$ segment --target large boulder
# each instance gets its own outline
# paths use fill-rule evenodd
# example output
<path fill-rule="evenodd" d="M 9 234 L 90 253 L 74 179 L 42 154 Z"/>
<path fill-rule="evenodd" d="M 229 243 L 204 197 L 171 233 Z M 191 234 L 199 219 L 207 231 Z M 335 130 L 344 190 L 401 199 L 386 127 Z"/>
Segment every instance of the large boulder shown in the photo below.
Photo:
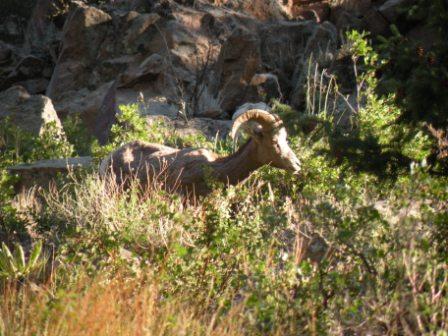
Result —
<path fill-rule="evenodd" d="M 27 132 L 36 136 L 40 135 L 47 130 L 45 126 L 49 123 L 53 123 L 57 130 L 62 133 L 62 125 L 53 106 L 51 99 L 42 95 L 30 95 L 23 87 L 15 86 L 7 90 L 0 93 L 0 120 L 10 119 L 15 125 Z"/>
<path fill-rule="evenodd" d="M 400 15 L 401 14 L 400 9 L 405 5 L 406 5 L 416 1 L 414 0 L 388 0 L 383 4 L 379 7 L 379 11 L 383 17 L 387 19 L 390 22 L 395 22 Z"/>
<path fill-rule="evenodd" d="M 62 118 L 75 114 L 79 115 L 84 122 L 89 133 L 97 138 L 102 144 L 106 142 L 111 126 L 115 122 L 118 111 L 117 94 L 117 83 L 113 81 L 105 83 L 95 90 L 91 91 L 85 88 L 74 92 L 67 92 L 60 96 L 59 102 L 55 105 L 58 111 L 58 115 Z"/>
<path fill-rule="evenodd" d="M 366 12 L 363 18 L 363 21 L 365 25 L 366 29 L 375 35 L 384 35 L 388 34 L 389 30 L 389 23 L 385 18 L 379 11 L 374 8 L 372 8 Z"/>
<path fill-rule="evenodd" d="M 355 1 L 339 1 L 337 5 L 334 8 L 337 10 L 341 9 L 347 11 L 351 12 L 355 15 L 360 16 L 362 16 L 375 5 L 372 3 L 376 1 L 374 0 L 357 0 Z"/>
<path fill-rule="evenodd" d="M 163 40 L 163 36 L 158 36 L 157 41 L 147 40 L 148 34 L 154 34 L 157 32 L 156 23 L 162 18 L 157 14 L 153 13 L 149 14 L 140 14 L 136 12 L 130 12 L 127 17 L 129 21 L 129 26 L 124 35 L 124 46 L 127 52 L 131 53 L 147 51 L 152 48 L 158 51 L 162 48 Z"/>
<path fill-rule="evenodd" d="M 354 29 L 360 31 L 364 29 L 365 27 L 364 23 L 362 19 L 356 12 L 352 11 L 346 9 L 341 6 L 331 10 L 330 21 L 334 23 L 338 31 L 343 32 Z"/>
<path fill-rule="evenodd" d="M 10 16 L 0 18 L 0 40 L 16 45 L 23 43 L 25 24 L 26 26 L 26 21 L 24 18 L 17 15 L 8 15 Z"/>
<path fill-rule="evenodd" d="M 336 47 L 338 41 L 336 28 L 329 22 L 325 22 L 321 24 L 311 21 L 300 21 L 298 22 L 279 22 L 263 26 L 260 30 L 261 41 L 261 52 L 263 63 L 268 67 L 270 71 L 278 76 L 279 82 L 283 96 L 287 97 L 295 105 L 299 105 L 301 100 L 301 94 L 305 81 L 308 68 L 308 64 L 310 57 L 314 61 L 320 61 L 333 53 Z"/>
<path fill-rule="evenodd" d="M 51 65 L 46 59 L 30 55 L 26 55 L 20 59 L 4 78 L 0 80 L 0 90 L 4 90 L 13 85 L 18 85 L 22 86 L 31 94 L 40 94 L 45 93 L 52 72 Z"/>
<path fill-rule="evenodd" d="M 233 112 L 236 107 L 247 101 L 258 101 L 259 99 L 256 89 L 250 85 L 252 79 L 255 74 L 260 71 L 262 64 L 261 52 L 260 47 L 261 43 L 260 39 L 256 34 L 245 29 L 236 29 L 223 46 L 216 65 L 214 82 L 211 86 L 215 96 L 219 95 L 221 108 L 228 113 Z"/>
<path fill-rule="evenodd" d="M 291 13 L 292 17 L 307 20 L 313 20 L 317 22 L 323 22 L 329 19 L 330 13 L 330 7 L 329 3 L 325 2 L 318 2 L 300 6 L 293 6 Z"/>
<path fill-rule="evenodd" d="M 186 122 L 178 120 L 173 122 L 177 135 L 184 136 L 202 134 L 210 140 L 214 140 L 217 138 L 224 139 L 229 135 L 232 124 L 232 121 L 228 120 L 219 120 L 207 118 L 192 118 Z"/>
<path fill-rule="evenodd" d="M 25 42 L 24 49 L 29 53 L 44 55 L 48 54 L 50 52 L 54 52 L 58 42 L 60 41 L 60 32 L 51 18 L 56 17 L 58 9 L 61 11 L 63 10 L 58 8 L 56 2 L 52 0 L 37 0 L 30 19 L 29 19 L 25 35 Z"/>
<path fill-rule="evenodd" d="M 112 19 L 110 15 L 94 7 L 80 6 L 72 11 L 64 27 L 63 46 L 46 94 L 51 98 L 56 101 L 67 91 L 78 90 L 85 87 L 98 87 L 100 81 L 105 79 L 99 78 L 95 70 L 95 64 L 101 59 L 99 53 L 99 47 L 106 36 Z"/>
<path fill-rule="evenodd" d="M 237 11 L 243 12 L 259 20 L 265 21 L 268 20 L 281 20 L 286 18 L 290 12 L 292 6 L 289 1 L 281 0 L 254 0 L 250 1 L 242 0 L 221 0 L 220 3 L 225 6 L 234 10 Z"/>
<path fill-rule="evenodd" d="M 0 65 L 7 63 L 11 60 L 12 54 L 13 54 L 12 47 L 7 44 L 0 41 Z"/>

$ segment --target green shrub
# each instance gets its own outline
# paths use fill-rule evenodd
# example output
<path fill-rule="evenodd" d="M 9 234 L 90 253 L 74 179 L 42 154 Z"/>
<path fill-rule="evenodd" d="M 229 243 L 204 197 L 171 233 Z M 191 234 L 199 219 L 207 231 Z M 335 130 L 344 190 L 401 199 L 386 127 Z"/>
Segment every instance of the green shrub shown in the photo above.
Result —
<path fill-rule="evenodd" d="M 421 41 L 417 41 L 407 38 L 399 33 L 397 29 L 394 30 L 395 35 L 389 39 L 385 39 L 377 48 L 385 64 L 381 69 L 383 76 L 383 89 L 396 93 L 396 101 L 403 109 L 402 120 L 411 123 L 424 121 L 432 124 L 438 128 L 447 126 L 448 115 L 445 108 L 448 103 L 445 93 L 448 83 L 448 69 L 447 65 L 448 53 L 448 46 L 446 42 L 446 36 L 448 32 L 448 6 L 444 0 L 426 1 L 420 0 L 413 4 L 408 5 L 402 10 L 407 11 L 407 19 L 415 25 L 416 21 L 426 28 L 430 28 L 431 36 L 426 37 L 434 44 L 427 48 L 421 45 Z"/>
<path fill-rule="evenodd" d="M 15 194 L 14 186 L 18 181 L 18 177 L 10 174 L 7 170 L 7 168 L 16 164 L 31 162 L 43 159 L 51 159 L 71 156 L 73 152 L 73 147 L 66 139 L 54 123 L 47 124 L 43 130 L 41 135 L 36 137 L 22 130 L 8 120 L 3 120 L 0 126 L 0 234 L 5 241 L 21 239 L 28 234 L 24 222 L 17 214 L 17 212 L 12 203 L 13 198 Z"/>
<path fill-rule="evenodd" d="M 95 157 L 100 158 L 104 157 L 113 150 L 122 145 L 130 141 L 139 140 L 161 144 L 177 148 L 191 147 L 200 148 L 208 148 L 222 154 L 228 153 L 232 147 L 230 141 L 225 141 L 217 140 L 212 144 L 205 136 L 201 134 L 188 135 L 183 137 L 179 136 L 178 134 L 169 124 L 162 120 L 154 120 L 149 125 L 145 117 L 140 114 L 138 104 L 132 104 L 130 105 L 124 105 L 120 106 L 121 113 L 117 117 L 117 123 L 112 126 L 110 138 L 108 144 L 101 146 L 95 140 L 92 146 L 92 152 Z"/>
<path fill-rule="evenodd" d="M 34 246 L 30 253 L 28 260 L 26 260 L 23 247 L 19 244 L 15 242 L 13 252 L 11 252 L 7 245 L 3 242 L 0 251 L 0 279 L 2 278 L 15 281 L 25 279 L 35 273 L 40 271 L 44 262 L 42 258 L 42 241 L 38 241 Z"/>
<path fill-rule="evenodd" d="M 291 109 L 280 104 L 275 104 L 275 110 L 284 115 L 289 125 L 298 125 L 290 127 L 290 131 L 299 132 L 307 139 L 308 145 L 312 143 L 315 148 L 319 147 L 319 151 L 339 166 L 343 165 L 361 171 L 370 172 L 382 177 L 396 177 L 402 172 L 408 170 L 411 162 L 431 162 L 431 158 L 434 152 L 435 141 L 429 134 L 423 122 L 411 124 L 402 122 L 403 108 L 396 104 L 395 94 L 380 96 L 377 92 L 379 82 L 377 74 L 377 69 L 383 66 L 386 62 L 368 39 L 368 34 L 352 31 L 347 34 L 347 41 L 357 75 L 357 103 L 356 112 L 352 111 L 351 125 L 340 125 L 334 120 L 335 116 L 324 109 L 312 115 L 292 113 Z M 337 82 L 333 85 L 337 89 Z"/>
<path fill-rule="evenodd" d="M 448 126 L 448 114 L 446 108 L 448 104 L 448 98 L 445 93 L 448 87 L 448 45 L 445 40 L 448 33 L 448 4 L 443 0 L 428 1 L 424 0 L 405 2 L 401 9 L 404 22 L 399 27 L 416 27 L 423 30 L 425 41 L 410 38 L 400 33 L 396 26 L 392 27 L 393 35 L 388 38 L 380 38 L 378 43 L 374 44 L 373 49 L 378 58 L 378 62 L 372 66 L 371 71 L 379 75 L 380 81 L 377 90 L 381 95 L 388 96 L 392 95 L 394 103 L 401 110 L 395 124 L 402 125 L 408 129 L 406 136 L 417 144 L 421 144 L 423 137 L 431 140 L 431 154 L 428 158 L 432 166 L 440 171 L 445 171 L 448 164 L 445 146 L 441 146 L 438 137 L 427 130 L 431 126 L 438 130 L 445 130 Z M 408 148 L 414 147 L 409 144 Z"/>
<path fill-rule="evenodd" d="M 91 153 L 92 146 L 94 142 L 94 138 L 86 131 L 86 126 L 82 120 L 78 115 L 72 115 L 63 120 L 63 128 L 65 133 L 67 137 L 68 142 L 73 145 L 74 152 L 77 156 L 81 156 L 90 155 Z"/>
<path fill-rule="evenodd" d="M 0 144 L 2 151 L 0 152 L 2 169 L 3 168 L 14 163 L 30 162 L 38 160 L 66 157 L 70 157 L 73 152 L 73 147 L 67 140 L 64 134 L 60 132 L 55 123 L 47 123 L 42 131 L 40 136 L 34 136 L 24 131 L 8 120 L 4 120 L 0 126 Z"/>

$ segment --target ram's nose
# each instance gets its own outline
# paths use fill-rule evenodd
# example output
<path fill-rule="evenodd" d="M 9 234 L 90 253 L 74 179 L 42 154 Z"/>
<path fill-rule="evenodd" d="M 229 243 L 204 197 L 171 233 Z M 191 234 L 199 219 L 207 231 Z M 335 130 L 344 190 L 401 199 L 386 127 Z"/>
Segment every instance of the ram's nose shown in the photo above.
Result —
<path fill-rule="evenodd" d="M 293 169 L 294 171 L 294 175 L 299 175 L 302 169 L 299 160 L 298 162 L 294 164 L 294 168 Z"/>
<path fill-rule="evenodd" d="M 293 154 L 289 161 L 290 161 L 290 170 L 295 174 L 299 174 L 301 170 L 301 163 L 299 159 Z"/>

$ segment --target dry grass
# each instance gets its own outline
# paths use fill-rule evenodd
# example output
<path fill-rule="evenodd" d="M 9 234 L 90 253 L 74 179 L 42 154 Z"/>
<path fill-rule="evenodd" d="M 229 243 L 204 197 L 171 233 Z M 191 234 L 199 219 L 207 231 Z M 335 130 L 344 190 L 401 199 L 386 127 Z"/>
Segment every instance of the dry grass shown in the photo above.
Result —
<path fill-rule="evenodd" d="M 181 296 L 176 298 L 165 301 L 160 293 L 158 284 L 147 277 L 137 277 L 132 279 L 118 275 L 112 279 L 97 278 L 92 280 L 87 278 L 81 279 L 59 299 L 55 307 L 48 309 L 57 293 L 50 288 L 40 288 L 38 292 L 34 291 L 32 287 L 27 286 L 17 289 L 8 288 L 3 294 L 3 303 L 0 309 L 0 329 L 4 336 L 20 335 L 25 336 L 32 335 L 61 336 L 82 335 L 86 336 L 117 335 L 155 335 L 241 335 L 243 326 L 239 314 L 241 308 L 237 305 L 228 312 L 224 318 L 217 318 L 222 307 L 206 310 L 200 306 L 195 306 L 183 301 Z"/>
<path fill-rule="evenodd" d="M 246 304 L 247 296 L 243 293 L 239 293 L 227 283 L 222 284 L 222 293 L 218 296 L 211 294 L 211 288 L 219 281 L 218 274 L 210 274 L 200 271 L 200 275 L 195 281 L 194 288 L 176 289 L 177 284 L 166 282 L 163 263 L 148 263 L 146 267 L 137 261 L 138 272 L 130 274 L 128 266 L 135 261 L 130 259 L 124 270 L 110 269 L 107 265 L 98 275 L 91 278 L 88 270 L 82 270 L 79 275 L 73 266 L 58 260 L 53 263 L 61 265 L 60 269 L 56 268 L 43 284 L 38 284 L 28 281 L 3 288 L 0 310 L 0 336 L 24 335 L 68 336 L 75 335 L 239 335 L 248 333 L 256 322 Z M 46 193 L 44 199 L 47 207 L 51 208 L 52 215 L 68 225 L 90 233 L 76 239 L 74 245 L 91 244 L 101 244 L 101 235 L 112 235 L 116 232 L 125 232 L 136 239 L 130 248 L 134 250 L 152 250 L 167 248 L 166 260 L 174 253 L 169 246 L 189 246 L 194 248 L 206 223 L 205 213 L 212 208 L 231 208 L 232 197 L 239 199 L 239 195 L 219 196 L 201 204 L 188 204 L 176 197 L 170 197 L 156 186 L 145 193 L 135 191 L 126 193 L 111 181 L 103 180 L 94 175 L 81 182 L 76 180 L 61 190 L 53 189 Z M 298 231 L 291 241 L 297 265 L 303 260 L 308 238 L 302 238 Z M 265 183 L 256 180 L 251 183 L 251 195 L 239 206 L 252 208 L 252 197 L 256 197 Z M 245 272 L 251 272 L 251 260 L 243 251 L 237 251 L 232 255 L 222 257 L 231 259 L 238 257 Z M 266 253 L 269 257 L 265 275 L 275 281 L 275 274 L 271 269 L 277 267 L 272 257 L 276 252 L 272 246 Z M 293 324 L 280 324 L 271 334 L 284 335 L 283 329 L 294 329 Z M 254 288 L 258 285 L 256 281 L 248 281 L 247 285 Z M 291 221 L 294 209 L 290 206 L 287 210 Z M 116 255 L 110 255 L 113 263 L 121 258 Z"/>

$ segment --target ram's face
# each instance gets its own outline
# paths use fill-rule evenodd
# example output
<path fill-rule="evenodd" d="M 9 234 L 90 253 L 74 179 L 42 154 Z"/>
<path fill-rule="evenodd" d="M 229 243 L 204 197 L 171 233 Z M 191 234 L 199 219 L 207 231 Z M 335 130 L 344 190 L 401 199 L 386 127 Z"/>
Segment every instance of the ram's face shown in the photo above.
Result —
<path fill-rule="evenodd" d="M 263 164 L 269 164 L 275 167 L 291 171 L 297 173 L 301 170 L 301 165 L 300 161 L 289 145 L 287 139 L 287 133 L 285 127 L 278 128 L 280 129 L 267 132 L 260 130 L 256 133 L 257 142 L 259 142 L 259 152 L 258 154 Z"/>

